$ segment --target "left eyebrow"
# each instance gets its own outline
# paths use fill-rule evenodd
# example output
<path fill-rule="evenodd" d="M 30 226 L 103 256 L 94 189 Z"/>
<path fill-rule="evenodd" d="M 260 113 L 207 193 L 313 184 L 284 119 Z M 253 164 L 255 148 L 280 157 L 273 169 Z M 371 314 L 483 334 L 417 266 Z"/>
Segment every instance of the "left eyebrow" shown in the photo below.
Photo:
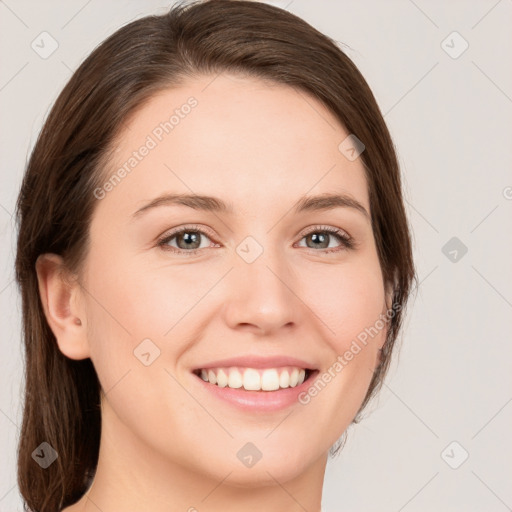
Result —
<path fill-rule="evenodd" d="M 234 211 L 232 203 L 227 203 L 221 199 L 211 196 L 191 194 L 165 194 L 154 199 L 136 211 L 133 215 L 134 218 L 140 217 L 142 214 L 150 209 L 162 206 L 177 205 L 182 205 L 197 210 L 233 214 Z M 328 210 L 341 207 L 354 209 L 365 216 L 368 221 L 371 221 L 370 215 L 364 206 L 354 198 L 345 194 L 331 194 L 328 193 L 314 196 L 302 196 L 295 204 L 295 213 L 299 213 L 307 211 L 317 211 Z"/>
<path fill-rule="evenodd" d="M 366 219 L 371 222 L 371 218 L 370 215 L 362 203 L 361 203 L 354 198 L 346 194 L 331 194 L 328 193 L 314 196 L 304 196 L 295 204 L 295 213 L 299 213 L 305 211 L 315 211 L 328 210 L 341 207 L 350 208 L 354 209 L 365 216 Z"/>

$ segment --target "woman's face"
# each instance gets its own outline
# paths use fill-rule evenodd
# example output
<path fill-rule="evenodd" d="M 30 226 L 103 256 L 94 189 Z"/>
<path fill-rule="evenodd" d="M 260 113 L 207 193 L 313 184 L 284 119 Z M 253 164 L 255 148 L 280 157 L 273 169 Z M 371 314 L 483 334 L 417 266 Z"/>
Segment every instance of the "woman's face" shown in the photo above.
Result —
<path fill-rule="evenodd" d="M 229 75 L 203 77 L 155 96 L 127 122 L 97 196 L 90 232 L 91 244 L 83 274 L 85 322 L 89 352 L 106 395 L 102 397 L 103 429 L 108 443 L 129 461 L 141 453 L 154 463 L 173 464 L 219 481 L 227 477 L 235 486 L 287 480 L 326 460 L 329 449 L 352 421 L 366 394 L 385 336 L 385 329 L 374 329 L 385 310 L 385 292 L 370 220 L 370 206 L 363 165 L 356 152 L 346 151 L 347 134 L 332 114 L 314 98 L 287 87 Z M 317 370 L 302 386 L 283 390 L 250 390 L 251 375 L 273 388 L 277 376 L 286 387 L 282 367 L 301 367 Z M 196 372 L 211 367 L 222 367 L 233 385 L 241 385 L 226 367 L 239 367 L 243 388 L 233 389 L 206 382 Z M 352 199 L 321 208 L 298 208 L 306 198 L 329 193 Z M 216 197 L 177 202 L 165 197 L 172 195 L 194 195 Z M 222 363 L 217 361 L 253 356 L 260 359 Z M 343 237 L 350 236 L 353 246 L 346 246 Z M 184 228 L 186 232 L 172 236 L 175 230 Z M 289 357 L 299 361 L 271 360 Z"/>

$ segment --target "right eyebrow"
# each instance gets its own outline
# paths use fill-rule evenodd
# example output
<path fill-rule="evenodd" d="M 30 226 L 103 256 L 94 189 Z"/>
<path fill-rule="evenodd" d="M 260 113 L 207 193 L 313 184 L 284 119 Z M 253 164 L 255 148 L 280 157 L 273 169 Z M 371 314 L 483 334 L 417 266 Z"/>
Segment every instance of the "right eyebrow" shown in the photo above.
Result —
<path fill-rule="evenodd" d="M 182 205 L 197 210 L 225 213 L 233 214 L 233 208 L 230 202 L 230 205 L 219 198 L 217 198 L 210 196 L 191 194 L 165 194 L 154 199 L 136 211 L 133 215 L 133 217 L 138 217 L 144 212 L 156 207 L 172 205 Z"/>

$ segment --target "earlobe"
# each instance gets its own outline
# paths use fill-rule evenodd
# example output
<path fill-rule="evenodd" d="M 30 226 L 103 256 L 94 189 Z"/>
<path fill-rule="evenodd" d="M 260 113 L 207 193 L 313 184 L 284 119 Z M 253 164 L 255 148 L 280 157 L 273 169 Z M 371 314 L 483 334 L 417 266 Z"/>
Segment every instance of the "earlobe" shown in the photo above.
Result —
<path fill-rule="evenodd" d="M 80 308 L 78 299 L 81 291 L 79 283 L 71 278 L 66 270 L 61 256 L 49 253 L 40 255 L 36 262 L 36 269 L 40 296 L 46 318 L 49 325 L 56 338 L 59 349 L 63 354 L 72 359 L 84 359 L 90 357 L 88 342 L 84 326 L 85 320 L 85 312 Z"/>
<path fill-rule="evenodd" d="M 389 311 L 393 309 L 393 301 L 395 293 L 395 291 L 397 288 L 397 279 L 395 274 L 395 277 L 392 283 L 388 282 L 385 287 L 385 294 L 386 310 Z"/>
<path fill-rule="evenodd" d="M 385 323 L 380 338 L 378 345 L 378 351 L 376 361 L 375 369 L 379 368 L 382 365 L 383 361 L 386 357 L 387 346 L 386 346 L 391 320 L 395 313 L 395 308 L 396 306 L 393 302 L 396 286 L 396 277 L 393 283 L 389 283 L 385 284 L 385 298 L 381 315 L 381 317 Z"/>

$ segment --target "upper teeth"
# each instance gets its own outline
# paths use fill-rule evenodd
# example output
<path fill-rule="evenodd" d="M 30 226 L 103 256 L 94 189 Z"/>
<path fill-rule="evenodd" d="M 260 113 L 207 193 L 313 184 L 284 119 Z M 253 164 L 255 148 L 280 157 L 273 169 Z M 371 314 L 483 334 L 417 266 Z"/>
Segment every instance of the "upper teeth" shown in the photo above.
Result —
<path fill-rule="evenodd" d="M 218 385 L 220 387 L 241 388 L 242 387 L 246 390 L 258 391 L 259 390 L 270 391 L 282 388 L 294 387 L 303 383 L 305 379 L 305 369 L 293 367 L 265 369 L 259 369 L 231 367 L 229 368 L 213 368 L 201 370 L 201 378 L 205 381 Z"/>

